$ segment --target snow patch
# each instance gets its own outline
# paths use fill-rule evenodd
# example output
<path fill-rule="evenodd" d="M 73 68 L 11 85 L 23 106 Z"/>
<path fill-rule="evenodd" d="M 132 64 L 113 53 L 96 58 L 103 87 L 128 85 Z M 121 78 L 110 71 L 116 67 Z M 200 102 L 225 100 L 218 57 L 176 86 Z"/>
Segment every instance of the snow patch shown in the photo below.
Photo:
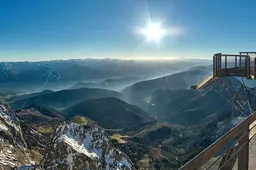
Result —
<path fill-rule="evenodd" d="M 51 166 L 56 166 L 56 164 L 65 164 L 71 169 L 76 167 L 75 163 L 78 155 L 81 154 L 86 155 L 84 156 L 92 160 L 88 162 L 90 162 L 98 169 L 105 168 L 103 169 L 109 170 L 114 169 L 119 170 L 124 169 L 131 170 L 132 165 L 129 157 L 117 149 L 112 146 L 111 145 L 109 138 L 105 135 L 105 131 L 99 127 L 95 127 L 85 128 L 75 123 L 64 123 L 63 125 L 58 127 L 56 131 L 58 135 L 54 138 L 59 142 L 53 144 L 54 150 L 58 148 L 58 143 L 61 142 L 65 143 L 67 145 L 65 150 L 63 150 L 65 157 L 65 161 L 57 162 L 55 161 L 51 163 Z M 87 165 L 83 163 L 84 168 L 88 169 Z"/>
<path fill-rule="evenodd" d="M 7 131 L 8 129 L 4 124 L 0 124 L 0 131 Z"/>
<path fill-rule="evenodd" d="M 131 170 L 131 165 L 126 158 L 122 157 L 122 159 L 120 160 L 116 160 L 115 156 L 114 155 L 114 149 L 111 149 L 109 153 L 105 155 L 105 160 L 107 167 L 106 165 L 106 170 L 110 170 L 111 169 L 110 165 L 115 165 L 118 170 L 123 168 L 121 167 L 126 167 Z M 116 152 L 117 150 L 119 154 L 119 152 L 117 149 Z M 116 162 L 116 166 L 115 164 Z"/>
<path fill-rule="evenodd" d="M 81 153 L 91 158 L 99 158 L 97 154 L 89 151 L 90 150 L 83 145 L 85 144 L 79 144 L 78 141 L 74 140 L 74 139 L 71 135 L 67 136 L 68 135 L 63 135 L 62 138 L 62 140 L 70 146 L 73 148 L 71 149 L 73 149 L 79 153 Z"/>

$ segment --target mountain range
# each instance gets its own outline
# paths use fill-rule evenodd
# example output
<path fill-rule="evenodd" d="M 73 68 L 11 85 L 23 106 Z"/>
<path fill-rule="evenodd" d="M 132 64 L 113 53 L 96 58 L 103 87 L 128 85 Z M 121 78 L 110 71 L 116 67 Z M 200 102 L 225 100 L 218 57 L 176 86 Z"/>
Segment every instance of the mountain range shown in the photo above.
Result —
<path fill-rule="evenodd" d="M 61 109 L 71 106 L 80 102 L 87 99 L 94 99 L 106 97 L 114 97 L 122 99 L 123 98 L 122 94 L 119 93 L 114 91 L 102 89 L 98 89 L 94 88 L 93 89 L 87 88 L 81 88 L 83 89 L 64 90 L 53 92 L 49 92 L 48 90 L 46 94 L 44 90 L 44 92 L 40 93 L 38 93 L 27 96 L 18 96 L 16 100 L 15 97 L 11 103 L 10 101 L 10 105 L 11 105 L 13 109 L 18 109 L 26 107 L 33 105 L 41 105 L 48 106 L 56 108 Z"/>
<path fill-rule="evenodd" d="M 154 76 L 158 76 L 179 70 L 184 70 L 199 63 L 208 63 L 209 61 L 200 60 L 172 61 L 158 61 L 156 66 L 155 62 L 128 60 L 120 60 L 110 59 L 100 60 L 89 59 L 85 60 L 60 60 L 52 61 L 30 62 L 0 62 L 0 80 L 1 89 L 5 91 L 12 90 L 18 90 L 22 92 L 31 92 L 48 89 L 59 90 L 70 87 L 79 82 L 96 81 L 102 82 L 106 79 L 125 77 L 141 77 L 140 80 Z M 105 83 L 110 81 L 106 80 Z"/>
<path fill-rule="evenodd" d="M 247 102 L 251 103 L 251 108 L 255 110 L 255 89 L 246 87 L 235 77 L 224 78 L 208 87 L 198 91 L 191 90 L 190 86 L 197 84 L 211 73 L 211 66 L 198 66 L 187 70 L 141 81 L 135 75 L 123 76 L 114 78 L 105 74 L 107 78 L 96 82 L 90 81 L 88 77 L 79 75 L 88 81 L 82 81 L 71 88 L 56 90 L 51 89 L 29 93 L 14 90 L 4 91 L 0 93 L 0 131 L 2 135 L 3 145 L 0 146 L 4 151 L 0 157 L 0 165 L 4 165 L 5 169 L 19 168 L 28 169 L 120 169 L 128 170 L 155 169 L 177 169 L 245 118 L 249 113 Z M 50 68 L 55 67 L 62 70 L 70 69 L 70 63 L 76 65 L 77 61 L 63 62 L 62 66 L 58 61 L 54 62 L 42 62 L 40 68 L 46 67 Z M 16 63 L 10 66 L 13 71 L 24 72 L 28 69 L 35 69 L 34 63 Z M 119 91 L 103 89 L 109 84 L 123 84 L 127 86 Z M 88 67 L 87 63 L 81 62 L 76 71 L 67 75 L 77 74 L 82 67 Z M 239 108 L 239 102 L 245 109 Z M 116 64 L 116 60 L 108 63 Z"/>

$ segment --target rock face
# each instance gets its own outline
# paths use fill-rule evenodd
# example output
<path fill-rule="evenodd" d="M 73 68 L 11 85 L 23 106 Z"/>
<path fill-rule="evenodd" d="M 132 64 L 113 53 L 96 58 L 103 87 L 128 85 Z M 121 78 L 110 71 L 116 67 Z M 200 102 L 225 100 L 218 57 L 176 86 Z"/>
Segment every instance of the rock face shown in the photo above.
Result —
<path fill-rule="evenodd" d="M 9 110 L 6 106 L 0 104 L 0 170 L 5 170 L 14 169 L 21 166 L 26 164 L 30 165 L 35 163 L 33 159 L 31 158 L 31 154 L 30 150 L 27 149 L 27 145 L 24 139 L 22 130 L 20 126 L 19 122 L 14 115 L 13 112 Z"/>
<path fill-rule="evenodd" d="M 134 165 L 127 155 L 116 148 L 114 146 L 106 134 L 104 130 L 91 121 L 89 125 L 83 121 L 83 123 L 75 122 L 75 118 L 69 123 L 63 123 L 52 133 L 51 138 L 46 137 L 31 127 L 26 122 L 20 121 L 12 111 L 7 107 L 0 104 L 0 170 L 25 169 L 57 170 L 55 169 L 66 170 L 82 170 L 86 169 L 109 170 L 135 170 Z"/>
<path fill-rule="evenodd" d="M 75 123 L 64 123 L 58 127 L 53 135 L 51 145 L 46 149 L 46 153 L 41 163 L 39 168 L 42 169 L 53 170 L 57 169 L 82 170 L 86 169 L 109 170 L 131 170 L 135 169 L 132 162 L 127 155 L 123 153 L 119 150 L 114 147 L 109 139 L 105 134 L 104 130 L 94 125 L 92 126 L 81 126 Z"/>

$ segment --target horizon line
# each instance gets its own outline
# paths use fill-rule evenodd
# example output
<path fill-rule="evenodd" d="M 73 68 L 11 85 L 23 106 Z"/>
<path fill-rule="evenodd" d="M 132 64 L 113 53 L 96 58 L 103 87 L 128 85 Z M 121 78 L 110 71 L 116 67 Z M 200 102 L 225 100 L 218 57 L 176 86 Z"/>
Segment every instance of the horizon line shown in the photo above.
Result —
<path fill-rule="evenodd" d="M 42 62 L 59 61 L 64 61 L 87 60 L 115 60 L 138 61 L 162 61 L 179 60 L 212 60 L 212 58 L 193 57 L 192 57 L 91 57 L 87 58 L 77 58 L 71 59 L 73 58 L 67 59 L 58 59 L 34 60 L 18 60 L 12 61 L 8 60 L 2 61 L 0 59 L 0 63 L 7 63 L 24 62 Z"/>

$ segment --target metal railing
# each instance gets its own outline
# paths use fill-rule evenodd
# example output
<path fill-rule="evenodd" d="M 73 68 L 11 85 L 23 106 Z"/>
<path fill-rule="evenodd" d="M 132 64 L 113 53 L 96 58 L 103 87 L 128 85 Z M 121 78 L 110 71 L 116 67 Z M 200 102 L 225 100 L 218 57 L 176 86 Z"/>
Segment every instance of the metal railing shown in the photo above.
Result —
<path fill-rule="evenodd" d="M 250 56 L 250 64 L 251 62 L 250 69 L 251 67 L 250 71 L 251 69 L 251 75 L 252 73 L 254 80 L 256 76 L 256 59 L 255 61 L 256 56 L 256 52 L 239 52 L 240 55 L 246 55 Z"/>
<path fill-rule="evenodd" d="M 213 59 L 213 75 L 218 77 L 229 76 L 240 76 L 244 77 L 251 78 L 251 60 L 249 55 L 242 55 L 242 53 L 239 54 L 241 55 L 234 55 L 218 53 L 219 54 L 214 54 Z"/>
<path fill-rule="evenodd" d="M 235 169 L 240 170 L 256 170 L 256 141 L 255 137 L 256 131 L 256 112 L 255 112 L 247 118 L 214 143 L 207 148 L 194 158 L 182 167 L 181 166 L 180 170 L 231 170 Z"/>

